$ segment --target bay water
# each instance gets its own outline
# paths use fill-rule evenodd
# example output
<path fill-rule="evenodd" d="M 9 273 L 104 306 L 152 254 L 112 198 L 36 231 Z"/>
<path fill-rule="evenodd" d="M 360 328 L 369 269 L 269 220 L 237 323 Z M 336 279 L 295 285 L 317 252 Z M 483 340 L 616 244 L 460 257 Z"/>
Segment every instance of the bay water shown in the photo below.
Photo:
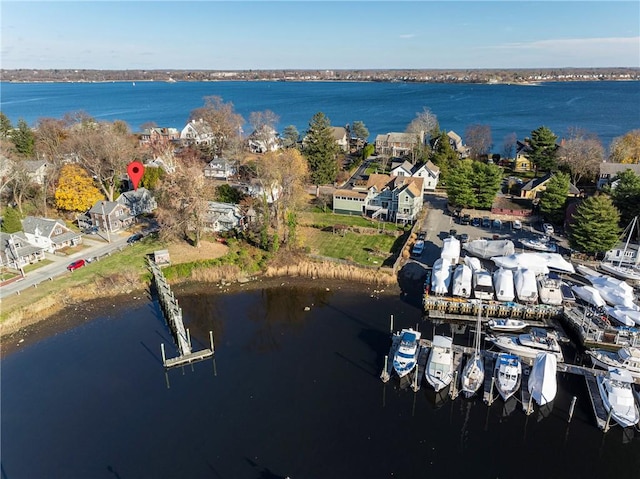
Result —
<path fill-rule="evenodd" d="M 448 325 L 434 325 L 423 319 L 419 300 L 349 284 L 287 280 L 245 291 L 239 285 L 224 293 L 205 285 L 176 289 L 196 349 L 208 347 L 208 330 L 214 331 L 215 358 L 164 373 L 160 345 L 165 344 L 169 358 L 177 354 L 154 299 L 144 295 L 125 302 L 115 299 L 78 325 L 39 340 L 30 339 L 2 359 L 1 418 L 3 478 L 357 478 L 422 477 L 445 478 L 579 478 L 594 477 L 637 478 L 640 467 L 640 439 L 616 426 L 604 435 L 596 426 L 583 377 L 559 374 L 559 390 L 552 409 L 525 416 L 520 402 L 496 400 L 490 408 L 480 398 L 452 400 L 436 393 L 424 382 L 417 394 L 395 378 L 385 384 L 379 378 L 390 343 L 390 316 L 394 316 L 394 329 L 418 326 L 425 337 L 450 332 Z M 470 345 L 471 337 L 458 332 L 453 341 Z M 578 397 L 572 421 L 567 422 L 572 397 Z M 64 313 L 69 316 L 85 314 L 75 308 Z"/>
<path fill-rule="evenodd" d="M 153 122 L 159 126 L 182 129 L 188 120 L 190 112 L 204 105 L 204 97 L 217 96 L 234 105 L 236 111 L 248 121 L 251 112 L 270 110 L 280 117 L 276 130 L 281 132 L 287 125 L 294 125 L 301 134 L 305 132 L 313 115 L 321 110 L 337 127 L 363 120 L 370 132 L 369 142 L 373 142 L 378 134 L 404 131 L 408 124 L 426 107 L 438 117 L 442 129 L 455 131 L 464 138 L 466 128 L 475 124 L 489 125 L 492 131 L 493 151 L 500 154 L 505 137 L 514 132 L 520 140 L 542 125 L 549 127 L 560 138 L 567 137 L 570 128 L 581 128 L 599 136 L 606 148 L 614 138 L 640 127 L 640 82 L 554 82 L 531 85 L 485 84 L 439 84 L 392 82 L 220 82 L 135 82 L 81 83 L 0 83 L 0 109 L 15 124 L 21 118 L 33 126 L 39 118 L 62 118 L 66 113 L 83 111 L 100 120 L 123 120 L 135 131 L 139 131 L 144 123 Z M 245 134 L 251 133 L 251 125 L 245 124 Z"/>

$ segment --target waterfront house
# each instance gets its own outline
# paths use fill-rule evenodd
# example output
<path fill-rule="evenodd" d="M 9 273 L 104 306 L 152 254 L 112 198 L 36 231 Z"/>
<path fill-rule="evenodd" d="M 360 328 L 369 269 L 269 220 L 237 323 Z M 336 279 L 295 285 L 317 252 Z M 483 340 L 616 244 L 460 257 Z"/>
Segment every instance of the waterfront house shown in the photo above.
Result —
<path fill-rule="evenodd" d="M 347 129 L 343 127 L 331 127 L 334 139 L 337 144 L 343 153 L 349 151 L 349 137 Z"/>
<path fill-rule="evenodd" d="M 532 151 L 527 139 L 523 142 L 518 140 L 516 146 L 516 156 L 513 162 L 512 170 L 515 172 L 526 172 L 533 171 L 534 167 L 533 162 L 528 158 Z"/>
<path fill-rule="evenodd" d="M 183 128 L 180 134 L 180 138 L 186 145 L 213 145 L 215 138 L 213 131 L 207 122 L 202 119 L 197 120 L 193 119 Z"/>
<path fill-rule="evenodd" d="M 341 189 L 335 191 L 333 197 L 333 213 L 369 216 L 374 219 L 396 222 L 414 222 L 423 205 L 422 195 L 424 178 L 401 176 L 395 176 L 379 174 L 371 174 L 368 179 L 364 189 L 360 188 L 351 190 Z"/>
<path fill-rule="evenodd" d="M 263 154 L 270 151 L 277 151 L 280 147 L 280 143 L 279 134 L 271 127 L 267 125 L 262 125 L 259 129 L 255 130 L 249 135 L 248 140 L 249 150 L 253 153 Z"/>
<path fill-rule="evenodd" d="M 429 160 L 425 163 L 415 165 L 406 160 L 400 164 L 392 163 L 392 169 L 390 173 L 391 176 L 400 176 L 422 178 L 423 180 L 423 192 L 434 191 L 439 181 L 440 169 Z"/>
<path fill-rule="evenodd" d="M 554 174 L 552 173 L 548 173 L 542 177 L 534 178 L 522 186 L 520 193 L 520 198 L 531 199 L 531 200 L 541 197 L 542 192 L 546 190 L 547 184 Z M 571 197 L 578 197 L 581 193 L 579 189 L 570 182 L 568 196 Z"/>
<path fill-rule="evenodd" d="M 121 194 L 115 201 L 127 207 L 133 216 L 138 216 L 144 214 L 151 214 L 157 207 L 157 202 L 149 190 L 143 187 L 141 187 L 136 190 L 132 190 Z"/>
<path fill-rule="evenodd" d="M 43 247 L 36 246 L 30 243 L 23 232 L 8 233 L 0 232 L 0 264 L 1 266 L 18 270 L 28 264 L 35 263 L 45 258 Z"/>
<path fill-rule="evenodd" d="M 611 185 L 612 189 L 616 187 L 614 179 L 617 175 L 629 169 L 633 171 L 636 175 L 640 176 L 640 164 L 630 164 L 606 162 L 601 162 L 599 168 L 599 176 L 597 184 L 597 188 L 600 189 L 606 185 Z"/>
<path fill-rule="evenodd" d="M 469 148 L 464 145 L 461 138 L 457 133 L 453 131 L 448 131 L 447 135 L 450 144 L 453 150 L 458 154 L 459 158 L 467 158 L 469 155 Z"/>
<path fill-rule="evenodd" d="M 424 144 L 424 133 L 419 134 L 411 133 L 405 133 L 389 132 L 391 133 L 377 135 L 375 142 L 375 150 L 376 154 L 391 157 L 395 157 L 410 156 L 413 150 L 416 146 Z"/>
<path fill-rule="evenodd" d="M 205 228 L 214 232 L 224 232 L 236 229 L 243 229 L 246 223 L 244 216 L 239 205 L 228 203 L 217 202 L 209 201 L 207 213 L 205 215 Z"/>
<path fill-rule="evenodd" d="M 22 165 L 27 175 L 33 183 L 40 185 L 44 185 L 48 166 L 47 162 L 43 160 L 23 160 L 17 164 Z"/>
<path fill-rule="evenodd" d="M 100 200 L 89 210 L 88 215 L 91 219 L 91 224 L 99 229 L 112 233 L 122 230 L 135 223 L 135 217 L 126 205 L 116 202 Z"/>
<path fill-rule="evenodd" d="M 181 133 L 177 128 L 161 127 L 151 127 L 153 128 L 148 128 L 139 133 L 139 142 L 142 147 L 154 149 L 154 150 L 163 149 L 168 146 L 174 145 L 180 139 Z"/>
<path fill-rule="evenodd" d="M 221 180 L 228 180 L 232 176 L 236 175 L 237 173 L 236 161 L 216 157 L 206 165 L 204 169 L 204 177 Z"/>
<path fill-rule="evenodd" d="M 73 231 L 60 220 L 28 216 L 22 220 L 22 230 L 28 242 L 32 245 L 41 248 L 45 251 L 51 253 L 65 247 L 75 246 L 82 243 L 82 237 L 80 233 Z"/>

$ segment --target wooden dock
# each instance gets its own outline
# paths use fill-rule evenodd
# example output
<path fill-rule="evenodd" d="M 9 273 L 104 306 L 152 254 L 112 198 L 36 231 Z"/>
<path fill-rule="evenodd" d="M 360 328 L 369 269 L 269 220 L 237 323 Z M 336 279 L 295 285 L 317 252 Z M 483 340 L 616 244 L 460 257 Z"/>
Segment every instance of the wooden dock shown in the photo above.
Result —
<path fill-rule="evenodd" d="M 516 318 L 529 321 L 550 319 L 560 316 L 562 312 L 561 308 L 555 306 L 543 305 L 527 305 L 511 302 L 505 302 L 493 301 L 480 303 L 476 300 L 469 300 L 457 297 L 435 296 L 424 295 L 423 300 L 423 304 L 424 310 L 428 312 L 431 319 L 433 311 L 450 314 L 464 316 L 473 316 L 472 320 L 474 321 L 480 310 L 483 317 L 504 318 Z"/>
<path fill-rule="evenodd" d="M 169 368 L 192 363 L 213 356 L 214 351 L 212 331 L 210 337 L 211 348 L 202 350 L 197 352 L 193 352 L 189 330 L 185 328 L 182 317 L 182 311 L 175 297 L 160 268 L 153 259 L 148 259 L 148 265 L 153 277 L 153 281 L 157 291 L 162 313 L 176 343 L 179 354 L 180 355 L 174 358 L 167 359 L 165 353 L 164 344 L 161 345 L 163 364 L 165 368 Z"/>
<path fill-rule="evenodd" d="M 534 410 L 533 400 L 531 395 L 529 391 L 528 385 L 529 377 L 531 372 L 531 368 L 527 365 L 523 364 L 522 368 L 521 383 L 521 401 L 523 410 L 526 415 L 530 415 Z"/>
<path fill-rule="evenodd" d="M 490 406 L 494 400 L 493 396 L 494 376 L 495 357 L 487 355 L 483 355 L 485 374 L 484 378 L 483 399 L 484 403 Z"/>
<path fill-rule="evenodd" d="M 584 375 L 591 402 L 598 427 L 605 432 L 607 432 L 609 427 L 609 422 L 608 415 L 599 392 L 597 384 L 596 376 L 588 374 Z"/>

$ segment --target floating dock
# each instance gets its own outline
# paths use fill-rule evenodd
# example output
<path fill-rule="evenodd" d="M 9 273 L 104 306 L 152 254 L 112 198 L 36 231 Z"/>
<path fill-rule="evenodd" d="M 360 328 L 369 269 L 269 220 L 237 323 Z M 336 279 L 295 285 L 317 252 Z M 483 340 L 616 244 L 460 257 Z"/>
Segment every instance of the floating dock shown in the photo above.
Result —
<path fill-rule="evenodd" d="M 153 277 L 153 281 L 158 293 L 159 301 L 164 318 L 175 340 L 179 355 L 174 358 L 167 359 L 165 353 L 164 344 L 161 345 L 163 364 L 165 368 L 169 368 L 191 363 L 211 357 L 214 353 L 213 338 L 212 332 L 210 330 L 210 338 L 211 348 L 193 352 L 189 330 L 185 328 L 182 317 L 182 311 L 177 300 L 157 263 L 151 259 L 148 259 L 148 265 Z"/>
<path fill-rule="evenodd" d="M 504 318 L 515 318 L 529 321 L 534 320 L 544 320 L 561 316 L 562 308 L 543 304 L 539 305 L 524 305 L 512 302 L 500 302 L 498 301 L 482 302 L 453 297 L 444 297 L 425 295 L 423 298 L 423 304 L 425 311 L 429 312 L 429 318 L 433 317 L 430 312 L 437 311 L 451 315 L 472 316 L 478 316 L 479 309 L 483 317 Z"/>
<path fill-rule="evenodd" d="M 602 321 L 601 318 L 584 308 L 572 307 L 564 307 L 561 317 L 571 330 L 572 329 L 577 335 L 582 345 L 586 348 L 599 348 L 611 350 L 616 350 L 627 346 L 640 347 L 640 329 L 625 327 L 614 327 Z"/>

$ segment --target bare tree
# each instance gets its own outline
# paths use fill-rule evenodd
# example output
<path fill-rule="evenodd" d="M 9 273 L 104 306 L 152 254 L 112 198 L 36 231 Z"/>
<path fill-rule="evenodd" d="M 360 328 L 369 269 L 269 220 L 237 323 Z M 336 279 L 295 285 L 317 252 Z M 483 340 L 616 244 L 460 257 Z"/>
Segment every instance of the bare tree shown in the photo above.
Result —
<path fill-rule="evenodd" d="M 241 115 L 235 112 L 233 102 L 224 103 L 221 97 L 217 96 L 204 97 L 205 105 L 192 111 L 190 115 L 190 120 L 194 120 L 202 119 L 211 128 L 214 139 L 213 150 L 214 154 L 222 156 L 229 145 L 242 136 L 242 127 L 245 121 Z"/>
<path fill-rule="evenodd" d="M 569 138 L 563 141 L 558 152 L 558 163 L 569 171 L 573 184 L 578 184 L 582 178 L 586 178 L 593 179 L 598 173 L 600 164 L 604 158 L 604 149 L 600 141 L 595 134 L 590 133 L 580 129 L 572 129 L 569 134 Z"/>
<path fill-rule="evenodd" d="M 488 125 L 474 124 L 467 127 L 465 134 L 465 143 L 470 148 L 470 157 L 476 160 L 480 157 L 489 153 L 493 145 L 491 131 L 491 127 Z"/>
<path fill-rule="evenodd" d="M 419 136 L 423 141 L 425 137 L 428 139 L 435 135 L 439 128 L 437 117 L 428 107 L 423 107 L 423 111 L 416 113 L 416 116 L 406 128 L 406 133 L 413 133 Z"/>
<path fill-rule="evenodd" d="M 512 132 L 504 137 L 503 141 L 502 152 L 504 157 L 510 159 L 515 157 L 515 150 L 517 143 L 517 136 L 515 132 Z"/>
<path fill-rule="evenodd" d="M 269 145 L 276 133 L 275 127 L 279 121 L 279 117 L 273 112 L 269 110 L 266 110 L 261 112 L 251 112 L 249 118 L 249 122 L 253 129 L 252 135 L 254 140 L 264 145 L 265 151 L 270 150 Z"/>

